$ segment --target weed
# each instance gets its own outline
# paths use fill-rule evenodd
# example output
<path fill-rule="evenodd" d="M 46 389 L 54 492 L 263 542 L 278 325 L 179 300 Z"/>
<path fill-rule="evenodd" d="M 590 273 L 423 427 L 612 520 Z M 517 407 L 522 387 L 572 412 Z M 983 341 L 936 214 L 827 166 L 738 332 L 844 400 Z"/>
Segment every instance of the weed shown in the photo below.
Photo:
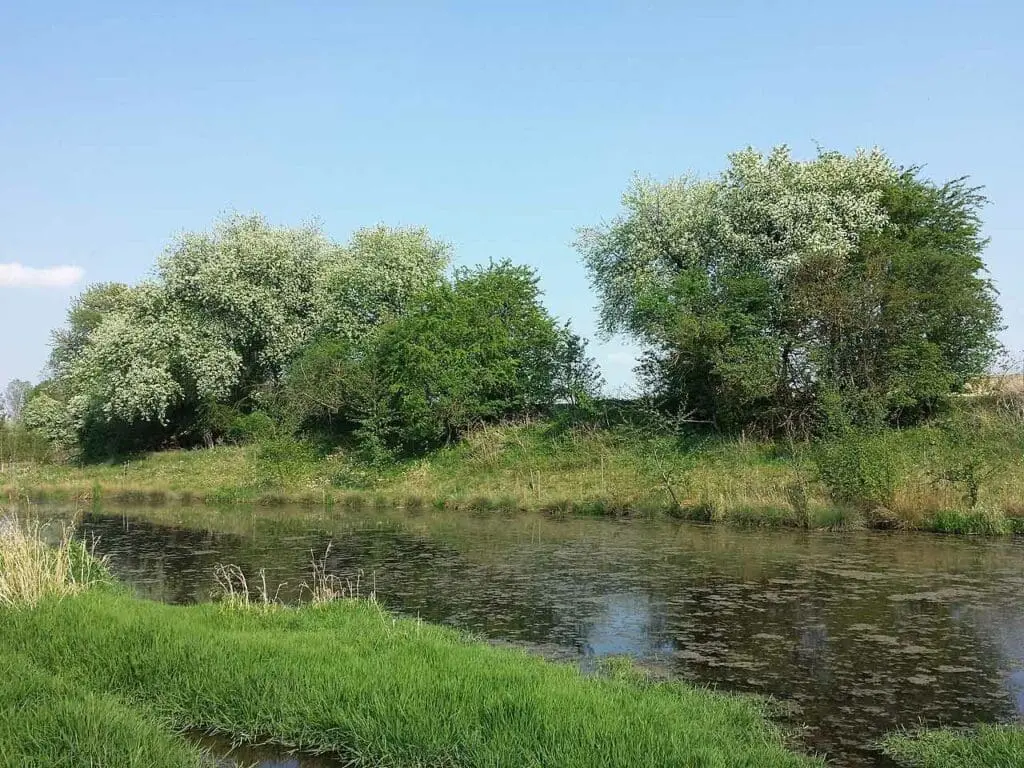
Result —
<path fill-rule="evenodd" d="M 39 523 L 23 523 L 13 516 L 0 517 L 0 606 L 33 606 L 45 598 L 62 597 L 78 593 L 108 578 L 104 562 L 95 558 L 92 550 L 73 538 L 72 526 L 63 526 L 58 530 L 54 547 L 47 544 L 46 529 Z"/>
<path fill-rule="evenodd" d="M 969 510 L 939 510 L 926 524 L 928 529 L 935 532 L 945 533 L 987 535 L 1002 535 L 1014 532 L 1016 526 L 1008 520 L 1001 510 L 979 506 Z"/>

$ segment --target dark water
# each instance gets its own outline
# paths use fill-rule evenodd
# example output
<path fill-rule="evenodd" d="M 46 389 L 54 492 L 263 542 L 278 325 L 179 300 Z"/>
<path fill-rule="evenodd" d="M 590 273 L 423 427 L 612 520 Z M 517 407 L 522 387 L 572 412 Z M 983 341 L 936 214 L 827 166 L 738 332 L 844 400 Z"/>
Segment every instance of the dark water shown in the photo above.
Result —
<path fill-rule="evenodd" d="M 535 515 L 482 515 L 380 511 L 315 513 L 286 509 L 254 513 L 164 509 L 82 517 L 79 528 L 86 537 L 96 535 L 115 572 L 148 597 L 182 604 L 208 599 L 216 563 L 237 563 L 253 578 L 264 567 L 268 584 L 285 583 L 280 596 L 292 600 L 308 577 L 311 554 L 326 555 L 328 568 L 400 613 L 464 628 L 492 639 L 522 644 L 556 658 L 588 660 L 606 654 L 630 654 L 661 672 L 727 689 L 771 694 L 783 702 L 790 722 L 804 724 L 802 742 L 840 766 L 888 766 L 870 744 L 894 726 L 957 725 L 1022 719 L 1024 704 L 1024 541 L 947 538 L 923 535 L 839 534 L 747 531 L 668 522 L 546 518 Z M 252 753 L 240 757 L 270 766 L 326 765 Z"/>

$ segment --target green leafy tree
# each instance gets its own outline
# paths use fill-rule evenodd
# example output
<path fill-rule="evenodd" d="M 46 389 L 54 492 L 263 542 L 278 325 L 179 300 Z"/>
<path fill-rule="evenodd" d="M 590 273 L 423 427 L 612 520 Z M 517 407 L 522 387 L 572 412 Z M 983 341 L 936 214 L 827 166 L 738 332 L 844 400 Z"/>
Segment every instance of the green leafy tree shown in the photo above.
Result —
<path fill-rule="evenodd" d="M 398 449 L 419 450 L 451 441 L 476 424 L 548 410 L 573 387 L 572 397 L 594 394 L 582 391 L 595 382 L 581 342 L 563 327 L 543 308 L 535 274 L 527 267 L 502 262 L 478 269 L 457 271 L 453 281 L 425 291 L 408 314 L 384 326 L 376 334 L 366 363 L 374 368 L 373 384 L 387 399 L 364 418 L 364 432 L 379 435 L 380 441 Z"/>
<path fill-rule="evenodd" d="M 121 451 L 126 444 L 140 447 L 171 441 L 211 440 L 213 405 L 226 404 L 243 413 L 258 407 L 267 392 L 276 389 L 286 368 L 312 340 L 326 331 L 354 339 L 396 314 L 415 291 L 437 282 L 447 261 L 447 248 L 429 238 L 425 231 L 379 227 L 358 231 L 348 247 L 331 242 L 316 226 L 272 227 L 260 216 L 232 216 L 217 223 L 211 231 L 179 236 L 158 263 L 154 279 L 129 289 L 108 285 L 91 288 L 72 306 L 67 327 L 54 335 L 54 380 L 32 416 L 39 429 L 66 442 L 71 434 L 79 441 Z"/>
<path fill-rule="evenodd" d="M 648 348 L 640 373 L 667 405 L 727 428 L 758 424 L 770 430 L 805 431 L 830 423 L 876 424 L 887 419 L 912 419 L 932 411 L 968 380 L 984 371 L 995 353 L 999 315 L 993 288 L 985 276 L 978 211 L 984 199 L 961 179 L 939 186 L 922 178 L 917 169 L 900 169 L 878 150 L 846 155 L 824 151 L 808 162 L 795 161 L 784 146 L 766 156 L 749 149 L 730 156 L 730 167 L 717 179 L 682 178 L 663 184 L 637 180 L 622 199 L 626 212 L 609 226 L 583 230 L 577 242 L 599 296 L 604 331 L 628 333 Z"/>

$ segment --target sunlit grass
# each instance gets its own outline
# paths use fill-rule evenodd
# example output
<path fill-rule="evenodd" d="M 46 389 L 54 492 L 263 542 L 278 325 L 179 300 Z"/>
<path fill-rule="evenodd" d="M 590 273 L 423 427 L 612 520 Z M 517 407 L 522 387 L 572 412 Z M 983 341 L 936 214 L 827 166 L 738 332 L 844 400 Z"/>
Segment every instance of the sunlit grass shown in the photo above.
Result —
<path fill-rule="evenodd" d="M 329 578 L 322 559 L 314 562 L 310 603 L 297 609 L 280 605 L 263 579 L 253 586 L 232 567 L 221 569 L 222 602 L 182 607 L 141 600 L 118 588 L 83 589 L 70 596 L 54 591 L 25 608 L 0 607 L 0 634 L 5 642 L 0 671 L 7 681 L 0 691 L 0 766 L 78 765 L 196 767 L 200 754 L 174 735 L 186 730 L 224 735 L 240 743 L 262 742 L 336 756 L 352 766 L 427 767 L 556 766 L 563 768 L 623 768 L 691 765 L 783 768 L 823 764 L 788 750 L 783 734 L 769 723 L 760 702 L 682 684 L 649 681 L 641 675 L 583 676 L 575 666 L 551 663 L 522 651 L 491 646 L 456 631 L 390 615 L 373 601 L 351 597 L 359 592 Z M 45 544 L 37 536 L 30 556 L 49 564 Z"/>
<path fill-rule="evenodd" d="M 844 509 L 833 501 L 817 475 L 810 445 L 718 437 L 699 441 L 638 434 L 634 431 L 580 427 L 560 430 L 553 422 L 537 422 L 483 426 L 456 444 L 381 471 L 361 467 L 342 451 L 322 458 L 305 449 L 271 472 L 259 446 L 163 451 L 122 463 L 79 466 L 18 464 L 0 473 L 0 492 L 9 498 L 110 503 L 188 503 L 372 507 L 399 506 L 489 511 L 533 510 L 559 514 L 665 514 L 748 525 L 829 528 L 871 526 L 948 531 L 948 511 L 978 517 L 965 507 L 962 491 L 939 480 L 935 445 L 944 438 L 934 426 L 891 432 L 883 437 L 899 481 L 884 508 Z M 992 465 L 986 472 L 979 508 L 1006 515 L 1011 521 L 986 532 L 1007 532 L 1023 527 L 1013 521 L 1024 516 L 1020 501 L 1024 496 L 1024 430 L 999 422 L 984 427 Z M 795 503 L 793 488 L 800 488 L 799 503 Z"/>
<path fill-rule="evenodd" d="M 0 510 L 0 606 L 32 606 L 47 598 L 73 595 L 104 579 L 106 575 L 102 563 L 93 558 L 82 543 L 74 539 L 72 527 L 66 525 L 57 530 L 55 543 L 48 544 L 41 524 L 22 522 L 13 516 L 4 516 Z"/>

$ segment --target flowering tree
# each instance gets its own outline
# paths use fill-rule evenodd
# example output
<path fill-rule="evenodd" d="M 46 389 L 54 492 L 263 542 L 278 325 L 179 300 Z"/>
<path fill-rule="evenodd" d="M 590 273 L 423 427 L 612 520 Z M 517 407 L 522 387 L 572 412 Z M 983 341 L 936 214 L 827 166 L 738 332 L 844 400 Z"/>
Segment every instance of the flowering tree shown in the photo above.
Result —
<path fill-rule="evenodd" d="M 357 232 L 348 247 L 330 241 L 317 226 L 273 227 L 260 216 L 232 216 L 217 223 L 211 232 L 185 234 L 176 239 L 158 262 L 154 279 L 132 288 L 106 286 L 90 289 L 71 308 L 68 327 L 56 333 L 52 364 L 54 379 L 31 411 L 31 422 L 64 443 L 95 425 L 159 424 L 168 436 L 196 429 L 204 403 L 252 404 L 280 379 L 287 365 L 312 338 L 326 332 L 354 339 L 398 312 L 418 289 L 437 283 L 447 263 L 447 249 L 421 229 L 395 229 L 379 226 Z"/>
<path fill-rule="evenodd" d="M 608 226 L 581 230 L 578 245 L 599 296 L 604 331 L 627 333 L 648 347 L 641 373 L 666 402 L 686 409 L 695 418 L 736 426 L 758 421 L 771 428 L 812 426 L 837 410 L 856 421 L 896 418 L 926 409 L 985 368 L 995 348 L 998 309 L 979 254 L 984 246 L 977 212 L 984 199 L 961 179 L 939 187 L 919 177 L 916 169 L 900 169 L 879 150 L 850 155 L 822 151 L 812 161 L 796 161 L 784 146 L 764 155 L 749 149 L 731 155 L 728 169 L 716 179 L 681 178 L 662 184 L 638 179 L 623 197 L 624 214 Z"/>

